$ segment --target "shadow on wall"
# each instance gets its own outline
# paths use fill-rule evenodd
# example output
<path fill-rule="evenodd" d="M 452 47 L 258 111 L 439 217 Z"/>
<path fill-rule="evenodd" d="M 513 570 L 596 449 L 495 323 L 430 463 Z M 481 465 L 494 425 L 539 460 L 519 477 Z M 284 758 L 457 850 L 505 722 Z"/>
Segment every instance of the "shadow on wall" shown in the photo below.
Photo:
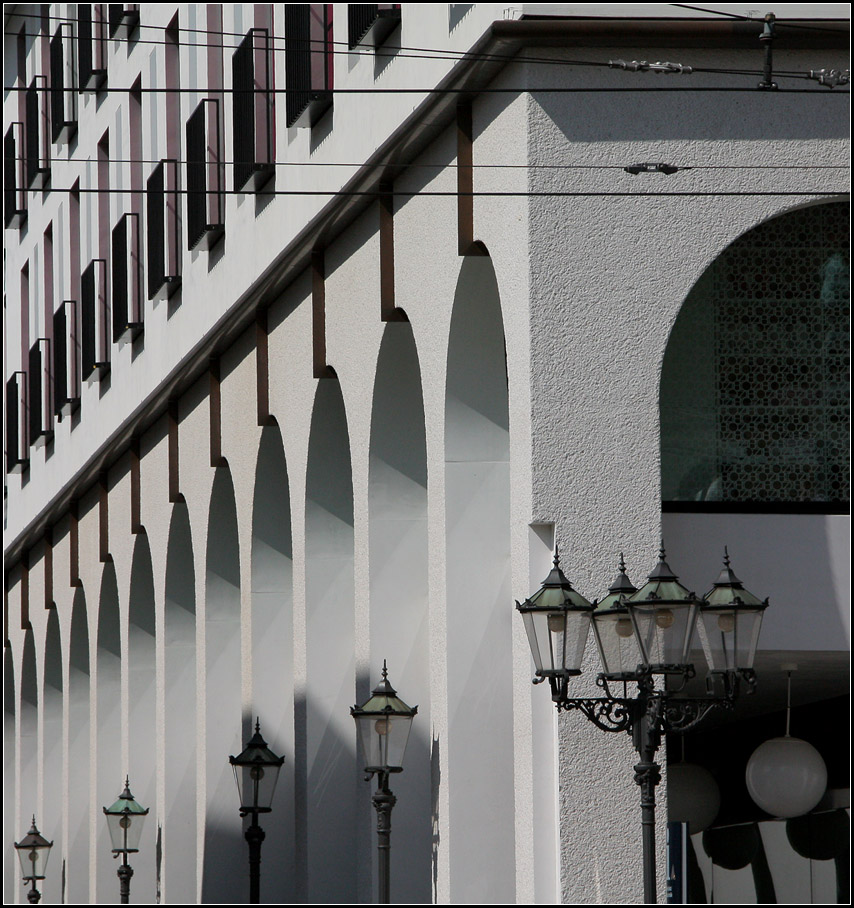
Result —
<path fill-rule="evenodd" d="M 328 798 L 337 791 L 328 784 L 333 775 L 351 783 L 357 806 L 357 821 L 361 828 L 330 822 L 325 829 L 327 863 L 322 867 L 315 860 L 306 880 L 306 866 L 297 864 L 290 879 L 280 871 L 283 866 L 293 866 L 292 848 L 305 854 L 309 830 L 304 818 L 297 817 L 294 842 L 279 834 L 275 821 L 276 813 L 282 811 L 278 790 L 273 802 L 273 814 L 259 818 L 266 835 L 261 852 L 261 901 L 268 903 L 284 903 L 287 892 L 310 893 L 299 900 L 315 902 L 318 891 L 328 894 L 330 903 L 353 903 L 376 900 L 360 892 L 353 862 L 361 832 L 369 832 L 372 854 L 376 854 L 376 815 L 370 799 L 377 784 L 365 782 L 362 762 L 356 746 L 356 729 L 348 713 L 345 736 L 326 719 L 324 703 L 311 701 L 296 711 L 325 726 L 320 747 L 326 755 L 324 774 L 312 778 L 307 789 L 297 793 L 297 799 L 305 804 L 307 817 L 325 812 Z M 419 868 L 427 861 L 432 862 L 434 886 L 438 838 L 439 740 L 430 740 L 429 730 L 414 726 L 406 754 L 406 767 L 414 770 L 424 765 L 432 775 L 433 801 L 432 816 L 426 813 L 421 820 L 424 830 L 396 826 L 392 815 L 392 866 L 397 887 L 392 886 L 392 897 L 398 892 L 419 893 L 418 903 L 431 903 L 430 880 L 425 887 Z M 220 811 L 208 812 L 206 829 L 203 885 L 203 903 L 222 902 L 221 892 L 227 888 L 234 903 L 247 903 L 249 888 L 248 846 L 241 832 L 232 825 L 219 823 Z M 393 780 L 393 791 L 401 804 L 409 794 L 406 769 Z M 236 818 L 238 814 L 236 788 L 225 806 Z M 298 722 L 297 735 L 305 736 L 305 722 Z M 376 890 L 375 866 L 370 885 Z M 267 741 L 276 753 L 277 742 Z M 423 856 L 415 853 L 417 848 L 427 851 Z"/>
<path fill-rule="evenodd" d="M 774 96 L 772 107 L 765 92 L 743 93 L 698 92 L 690 94 L 691 104 L 682 103 L 679 93 L 621 91 L 607 94 L 608 104 L 603 104 L 600 93 L 585 93 L 554 95 L 532 92 L 533 98 L 545 115 L 569 142 L 587 143 L 624 141 L 717 139 L 759 141 L 794 139 L 826 140 L 847 138 L 847 122 L 828 93 L 817 93 L 809 108 L 810 116 L 804 116 L 804 99 L 796 94 Z M 607 72 L 597 69 L 595 87 L 625 88 L 649 76 L 640 73 L 633 78 L 626 73 Z M 544 81 L 552 74 L 542 72 Z M 729 99 L 729 103 L 721 103 L 722 96 Z"/>

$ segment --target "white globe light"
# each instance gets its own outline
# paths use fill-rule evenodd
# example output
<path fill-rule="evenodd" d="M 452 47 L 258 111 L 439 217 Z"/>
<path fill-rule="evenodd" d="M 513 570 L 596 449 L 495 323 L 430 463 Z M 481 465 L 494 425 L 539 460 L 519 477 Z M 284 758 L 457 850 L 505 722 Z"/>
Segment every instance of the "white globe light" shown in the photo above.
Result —
<path fill-rule="evenodd" d="M 669 822 L 688 822 L 689 834 L 701 833 L 715 820 L 720 808 L 720 790 L 712 774 L 704 767 L 690 763 L 674 763 L 667 766 L 667 801 Z"/>
<path fill-rule="evenodd" d="M 827 783 L 827 770 L 823 759 L 816 749 L 805 740 L 787 736 L 768 740 L 758 747 L 750 757 L 746 770 L 746 784 L 751 797 L 759 807 L 775 817 L 789 818 L 806 814 L 816 806 L 824 794 Z"/>

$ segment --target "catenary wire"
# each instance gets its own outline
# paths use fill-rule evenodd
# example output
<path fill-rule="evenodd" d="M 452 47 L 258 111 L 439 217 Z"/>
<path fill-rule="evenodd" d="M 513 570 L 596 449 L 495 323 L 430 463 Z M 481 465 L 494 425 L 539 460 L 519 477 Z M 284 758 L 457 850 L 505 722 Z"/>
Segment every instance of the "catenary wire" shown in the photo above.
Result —
<path fill-rule="evenodd" d="M 413 59 L 465 61 L 512 61 L 548 65 L 601 67 L 608 68 L 610 63 L 602 61 L 556 60 L 549 58 L 518 55 L 475 53 L 470 52 L 401 46 L 356 45 L 363 50 L 349 47 L 349 42 L 328 42 L 324 39 L 289 39 L 298 43 L 320 44 L 326 47 L 333 45 L 331 53 L 374 57 L 374 51 L 381 50 L 388 52 L 389 57 L 401 57 Z M 718 73 L 737 75 L 762 76 L 762 70 L 728 69 L 693 67 L 693 72 Z M 192 29 L 179 26 L 178 32 L 185 32 L 245 38 L 245 33 L 232 32 L 204 29 Z M 207 47 L 219 50 L 236 49 L 239 45 L 210 44 L 178 41 L 174 43 L 199 48 Z M 24 18 L 47 19 L 76 24 L 78 20 L 70 17 L 50 16 L 43 17 L 38 14 L 17 14 Z M 808 78 L 808 74 L 803 72 L 777 71 L 776 76 Z M 163 40 L 136 38 L 133 43 L 166 45 L 165 35 Z M 134 28 L 147 28 L 167 31 L 169 26 L 158 26 L 139 23 Z M 131 42 L 131 37 L 112 37 L 104 40 Z M 282 36 L 271 36 L 270 42 L 289 40 Z M 284 52 L 287 48 L 272 46 L 271 51 Z M 347 46 L 345 50 L 336 50 L 335 45 Z M 16 37 L 20 32 L 5 32 Z M 738 17 L 753 22 L 749 17 Z M 79 40 L 79 36 L 75 36 L 73 40 Z M 39 34 L 33 33 L 34 39 Z"/>
<path fill-rule="evenodd" d="M 683 9 L 701 12 L 736 19 L 742 21 L 748 21 L 755 22 L 761 25 L 764 24 L 764 17 L 759 18 L 718 10 L 686 4 L 674 3 L 669 6 Z M 840 30 L 827 27 L 807 25 L 799 22 L 790 22 L 785 20 L 775 19 L 774 22 L 775 27 L 780 27 L 812 31 L 819 31 L 836 33 Z"/>
<path fill-rule="evenodd" d="M 476 169 L 581 170 L 624 170 L 625 164 L 513 164 L 475 163 L 467 165 L 461 165 L 454 163 L 429 163 L 415 162 L 411 163 L 380 162 L 369 165 L 373 168 L 397 168 L 403 170 L 414 168 L 456 169 L 460 167 Z M 740 165 L 697 164 L 693 165 L 678 165 L 678 171 L 695 170 L 812 170 L 848 169 L 851 165 L 815 165 L 811 164 L 767 165 L 748 164 Z M 269 162 L 264 166 L 313 167 L 339 167 L 356 168 L 365 166 L 366 162 L 275 161 Z M 108 158 L 107 164 L 158 164 L 164 161 L 173 161 L 182 167 L 189 162 L 185 159 L 164 158 L 150 159 Z M 97 160 L 73 160 L 53 157 L 52 162 L 97 165 Z M 231 160 L 224 160 L 217 162 L 223 166 L 231 166 L 237 163 L 248 163 Z"/>
<path fill-rule="evenodd" d="M 664 86 L 642 87 L 635 86 L 593 87 L 532 87 L 514 87 L 488 88 L 398 88 L 386 89 L 373 87 L 325 89 L 319 93 L 332 95 L 363 94 L 416 94 L 420 95 L 441 94 L 547 94 L 692 92 L 696 93 L 723 92 L 756 92 L 758 88 L 746 86 L 694 86 L 680 87 Z M 196 94 L 204 97 L 223 94 L 286 94 L 290 91 L 285 88 L 255 89 L 243 89 L 225 88 L 109 87 L 106 92 L 142 94 Z M 813 88 L 791 88 L 777 89 L 771 94 L 802 93 L 812 93 L 823 96 L 848 95 L 849 91 L 823 90 L 820 85 Z M 72 87 L 57 89 L 47 86 L 4 86 L 4 92 L 50 92 L 60 90 L 64 93 L 77 93 L 79 89 Z M 809 78 L 806 76 L 792 76 L 792 78 Z M 775 72 L 775 77 L 782 76 Z"/>
<path fill-rule="evenodd" d="M 269 190 L 201 189 L 197 190 L 173 189 L 166 194 L 193 195 L 214 195 L 301 196 L 334 197 L 340 196 L 375 197 L 382 195 L 413 197 L 637 197 L 720 197 L 753 196 L 795 197 L 808 196 L 848 196 L 850 192 L 819 189 L 791 191 L 765 190 L 721 191 L 677 191 L 653 190 L 636 192 L 566 191 L 462 191 L 417 190 L 407 191 L 395 190 L 381 191 L 377 189 L 367 190 Z M 28 189 L 29 192 L 44 192 L 129 195 L 148 194 L 147 188 L 61 188 L 45 187 L 41 189 Z"/>

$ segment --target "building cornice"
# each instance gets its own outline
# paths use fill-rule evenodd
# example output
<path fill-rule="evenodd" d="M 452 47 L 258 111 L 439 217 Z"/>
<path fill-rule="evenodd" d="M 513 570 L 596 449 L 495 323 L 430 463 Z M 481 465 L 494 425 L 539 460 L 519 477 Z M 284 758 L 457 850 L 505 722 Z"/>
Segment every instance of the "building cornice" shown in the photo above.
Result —
<path fill-rule="evenodd" d="M 265 271 L 149 397 L 127 419 L 45 507 L 5 547 L 5 571 L 9 571 L 86 490 L 129 449 L 133 438 L 147 430 L 168 409 L 169 401 L 181 395 L 208 370 L 211 358 L 223 353 L 255 320 L 258 310 L 268 307 L 310 265 L 312 251 L 324 248 L 379 197 L 379 188 L 414 160 L 438 134 L 452 123 L 458 104 L 477 95 L 524 47 L 684 47 L 759 50 L 758 37 L 763 27 L 762 21 L 689 19 L 573 19 L 527 18 L 494 22 L 453 69 L 381 145 L 342 188 L 270 264 Z M 823 20 L 820 27 L 812 21 L 809 28 L 779 30 L 776 47 L 782 49 L 848 49 L 850 28 L 848 21 Z"/>

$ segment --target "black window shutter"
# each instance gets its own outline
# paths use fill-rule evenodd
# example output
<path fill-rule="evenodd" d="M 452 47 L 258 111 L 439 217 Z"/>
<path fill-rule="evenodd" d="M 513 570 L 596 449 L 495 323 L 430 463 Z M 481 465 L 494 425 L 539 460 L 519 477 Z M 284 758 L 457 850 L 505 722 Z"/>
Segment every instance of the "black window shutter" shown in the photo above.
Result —
<path fill-rule="evenodd" d="M 96 344 L 95 321 L 96 296 L 94 262 L 91 262 L 81 275 L 81 353 L 82 377 L 86 378 L 94 371 L 96 362 Z"/>
<path fill-rule="evenodd" d="M 350 49 L 357 46 L 376 19 L 378 14 L 378 4 L 348 4 L 348 44 Z"/>
<path fill-rule="evenodd" d="M 53 142 L 58 142 L 66 124 L 65 115 L 66 108 L 64 94 L 64 55 L 62 31 L 60 27 L 55 34 L 50 43 L 50 70 L 51 74 L 50 89 L 51 135 Z"/>
<path fill-rule="evenodd" d="M 204 235 L 206 226 L 206 166 L 205 119 L 204 102 L 201 102 L 188 120 L 186 126 L 187 168 L 187 218 L 188 248 L 193 249 Z"/>
<path fill-rule="evenodd" d="M 38 342 L 31 347 L 29 354 L 28 387 L 29 413 L 29 438 L 32 444 L 42 433 L 42 416 L 41 409 L 42 395 L 41 390 L 42 373 L 41 356 Z"/>
<path fill-rule="evenodd" d="M 66 323 L 66 309 L 63 304 L 53 315 L 53 352 L 54 366 L 53 370 L 54 380 L 53 398 L 54 402 L 54 413 L 59 415 L 68 402 L 69 366 L 66 345 L 67 328 Z"/>
<path fill-rule="evenodd" d="M 39 173 L 39 153 L 40 149 L 39 128 L 39 93 L 34 79 L 26 93 L 26 171 L 28 187 L 32 185 Z"/>
<path fill-rule="evenodd" d="M 286 118 L 288 127 L 293 125 L 310 102 L 311 76 L 310 11 L 308 4 L 285 4 L 285 35 L 286 105 Z"/>
<path fill-rule="evenodd" d="M 88 4 L 78 4 L 77 8 L 78 30 L 78 73 L 80 90 L 87 88 L 93 75 L 93 49 L 92 6 Z"/>
<path fill-rule="evenodd" d="M 117 343 L 129 325 L 129 310 L 127 260 L 128 241 L 127 218 L 122 216 L 112 232 L 112 333 L 113 341 Z"/>
<path fill-rule="evenodd" d="M 242 188 L 251 176 L 255 162 L 255 134 L 253 52 L 254 35 L 251 29 L 235 51 L 232 60 L 233 92 L 234 184 L 236 189 Z"/>
<path fill-rule="evenodd" d="M 14 129 L 11 125 L 4 136 L 4 226 L 9 227 L 13 225 L 17 209 L 17 197 L 18 193 L 17 180 L 16 146 L 14 134 Z"/>
<path fill-rule="evenodd" d="M 153 299 L 165 281 L 165 238 L 164 234 L 165 212 L 165 193 L 164 166 L 162 160 L 153 170 L 147 182 L 147 246 L 148 298 Z"/>

